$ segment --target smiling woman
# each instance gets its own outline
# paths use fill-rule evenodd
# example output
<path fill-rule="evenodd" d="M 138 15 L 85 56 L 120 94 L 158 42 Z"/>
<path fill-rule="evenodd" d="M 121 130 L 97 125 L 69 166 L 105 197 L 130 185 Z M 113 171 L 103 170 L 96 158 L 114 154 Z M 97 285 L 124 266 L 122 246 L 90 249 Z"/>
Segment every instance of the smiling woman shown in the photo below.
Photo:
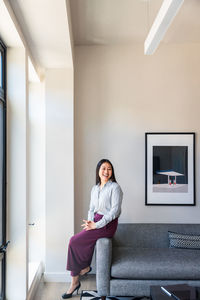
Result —
<path fill-rule="evenodd" d="M 111 182 L 116 182 L 114 171 L 114 169 L 110 161 L 106 159 L 102 159 L 98 164 L 97 166 L 96 173 L 96 184 L 101 184 L 101 187 L 103 187 L 106 182 L 110 179 L 113 181 Z"/>
<path fill-rule="evenodd" d="M 74 292 L 79 290 L 81 284 L 79 280 L 79 275 L 84 275 L 90 272 L 91 268 L 90 266 L 96 241 L 100 238 L 112 238 L 116 231 L 118 223 L 118 218 L 121 213 L 121 206 L 123 194 L 121 189 L 115 178 L 114 169 L 112 164 L 108 159 L 103 159 L 97 164 L 96 171 L 96 185 L 92 188 L 90 206 L 87 220 L 83 220 L 84 224 L 82 225 L 83 229 L 81 232 L 73 236 L 70 240 L 68 251 L 67 270 L 71 270 L 72 281 L 70 287 L 67 292 L 62 295 L 63 299 L 71 298 Z"/>

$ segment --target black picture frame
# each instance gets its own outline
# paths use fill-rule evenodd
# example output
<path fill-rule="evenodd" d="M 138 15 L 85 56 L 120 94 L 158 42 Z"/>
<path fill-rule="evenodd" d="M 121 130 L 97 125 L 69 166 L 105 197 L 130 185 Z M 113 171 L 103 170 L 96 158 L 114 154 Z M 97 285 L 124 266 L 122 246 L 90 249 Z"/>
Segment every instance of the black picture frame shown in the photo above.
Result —
<path fill-rule="evenodd" d="M 146 132 L 145 135 L 145 205 L 189 206 L 193 206 L 196 205 L 195 194 L 195 132 Z"/>

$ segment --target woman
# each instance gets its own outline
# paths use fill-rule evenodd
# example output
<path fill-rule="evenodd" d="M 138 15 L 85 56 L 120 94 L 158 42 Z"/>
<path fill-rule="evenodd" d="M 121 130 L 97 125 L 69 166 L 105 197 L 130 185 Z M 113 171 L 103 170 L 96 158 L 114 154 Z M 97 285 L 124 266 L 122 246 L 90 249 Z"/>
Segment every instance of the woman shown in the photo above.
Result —
<path fill-rule="evenodd" d="M 90 272 L 91 268 L 90 266 L 94 249 L 97 239 L 106 237 L 109 238 L 113 237 L 118 225 L 118 218 L 121 212 L 121 204 L 123 195 L 122 191 L 115 178 L 114 169 L 110 161 L 106 159 L 102 159 L 97 165 L 96 170 L 96 185 L 92 188 L 90 206 L 88 214 L 88 220 L 83 220 L 84 223 L 82 224 L 83 230 L 79 233 L 73 236 L 70 240 L 68 251 L 67 270 L 71 270 L 72 281 L 70 287 L 66 293 L 62 295 L 63 299 L 71 298 L 73 293 L 77 290 L 77 295 L 80 287 L 79 275 L 84 275 Z"/>

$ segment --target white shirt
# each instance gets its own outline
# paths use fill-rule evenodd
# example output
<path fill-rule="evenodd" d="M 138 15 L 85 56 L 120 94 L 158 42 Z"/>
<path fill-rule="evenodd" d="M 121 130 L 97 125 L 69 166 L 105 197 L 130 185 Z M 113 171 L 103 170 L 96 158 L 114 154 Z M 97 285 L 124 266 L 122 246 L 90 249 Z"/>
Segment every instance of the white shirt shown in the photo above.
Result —
<path fill-rule="evenodd" d="M 91 191 L 91 196 L 90 207 L 88 213 L 88 220 L 93 221 L 94 221 L 94 214 L 97 213 L 103 215 L 102 219 L 100 221 L 96 222 L 96 228 L 101 228 L 116 218 L 121 214 L 121 206 L 123 195 L 123 193 L 118 183 L 109 180 L 101 189 L 100 184 L 93 186 L 93 187 Z"/>

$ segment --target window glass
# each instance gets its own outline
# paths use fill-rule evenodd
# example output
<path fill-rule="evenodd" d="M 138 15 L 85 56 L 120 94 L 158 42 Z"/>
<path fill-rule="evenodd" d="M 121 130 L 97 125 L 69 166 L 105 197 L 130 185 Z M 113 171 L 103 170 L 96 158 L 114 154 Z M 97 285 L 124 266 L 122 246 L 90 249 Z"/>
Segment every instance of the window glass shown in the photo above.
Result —
<path fill-rule="evenodd" d="M 1 298 L 0 299 L 2 299 L 2 300 L 6 298 L 3 298 L 2 287 L 2 266 L 3 268 L 2 263 L 2 259 L 0 262 L 0 284 Z"/>
<path fill-rule="evenodd" d="M 3 148 L 4 144 L 3 135 L 4 126 L 3 121 L 3 104 L 0 100 L 0 205 L 1 203 L 0 208 L 0 246 L 3 242 L 2 237 L 2 211 L 3 193 Z"/>
<path fill-rule="evenodd" d="M 0 87 L 2 87 L 3 86 L 2 81 L 2 53 L 0 50 Z"/>

